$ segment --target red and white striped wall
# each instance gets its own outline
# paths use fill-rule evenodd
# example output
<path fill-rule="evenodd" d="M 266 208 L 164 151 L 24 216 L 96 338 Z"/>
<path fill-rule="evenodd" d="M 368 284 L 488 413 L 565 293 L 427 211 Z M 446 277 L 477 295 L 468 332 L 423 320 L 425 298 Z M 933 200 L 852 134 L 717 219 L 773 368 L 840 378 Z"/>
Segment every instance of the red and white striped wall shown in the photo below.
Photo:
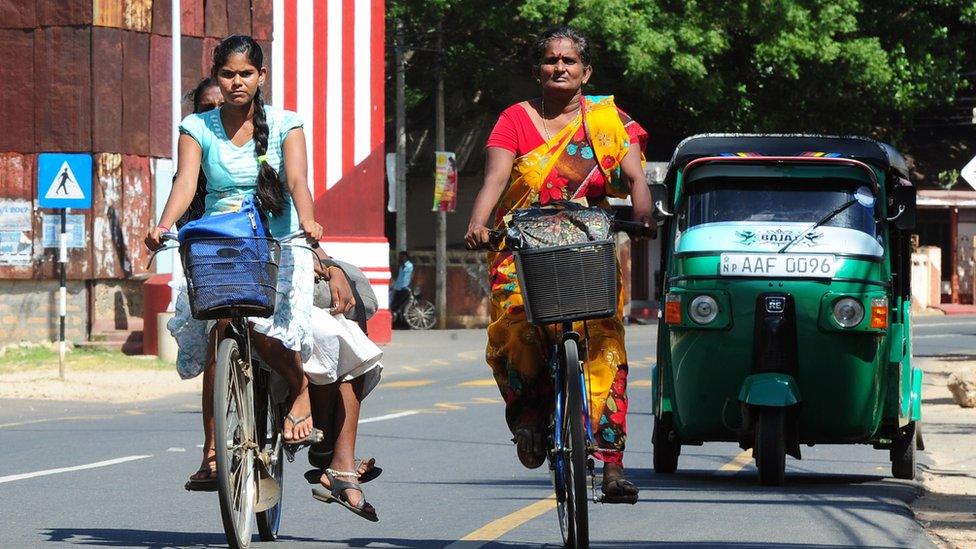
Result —
<path fill-rule="evenodd" d="M 384 84 L 385 0 L 273 0 L 272 93 L 274 102 L 281 107 L 298 112 L 303 118 L 309 156 L 308 179 L 315 205 L 316 218 L 326 229 L 325 248 L 329 254 L 359 266 L 367 275 L 380 302 L 381 310 L 370 322 L 370 336 L 376 341 L 390 341 L 390 316 L 387 303 L 390 278 L 389 261 L 389 244 L 384 235 Z"/>

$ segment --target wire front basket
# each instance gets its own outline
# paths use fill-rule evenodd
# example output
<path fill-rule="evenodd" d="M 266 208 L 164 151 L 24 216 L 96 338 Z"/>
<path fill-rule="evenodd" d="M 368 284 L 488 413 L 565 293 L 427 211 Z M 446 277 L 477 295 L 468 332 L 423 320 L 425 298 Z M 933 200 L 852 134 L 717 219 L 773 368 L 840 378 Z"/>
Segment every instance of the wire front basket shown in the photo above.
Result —
<path fill-rule="evenodd" d="M 614 244 L 612 240 L 600 240 L 589 242 L 534 249 L 515 250 L 517 272 L 528 322 L 541 325 L 613 316 L 617 313 L 617 282 Z"/>
<path fill-rule="evenodd" d="M 200 237 L 181 243 L 181 255 L 187 279 L 188 293 L 192 316 L 196 319 L 204 320 L 252 316 L 257 317 L 269 317 L 273 315 L 275 307 L 278 265 L 280 254 L 280 244 L 272 238 L 256 237 Z"/>

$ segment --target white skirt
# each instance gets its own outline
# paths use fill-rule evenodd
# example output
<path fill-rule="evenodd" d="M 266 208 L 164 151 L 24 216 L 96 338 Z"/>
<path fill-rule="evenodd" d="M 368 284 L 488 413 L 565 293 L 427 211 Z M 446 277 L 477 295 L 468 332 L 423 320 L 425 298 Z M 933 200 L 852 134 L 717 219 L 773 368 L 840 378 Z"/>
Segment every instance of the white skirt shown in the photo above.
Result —
<path fill-rule="evenodd" d="M 268 318 L 248 317 L 256 331 L 281 342 L 284 347 L 301 353 L 303 362 L 308 360 L 312 353 L 313 337 L 311 326 L 312 300 L 314 285 L 313 252 L 305 248 L 283 244 L 278 269 L 276 305 L 274 315 Z M 176 366 L 179 374 L 183 379 L 193 378 L 203 371 L 207 353 L 208 336 L 216 321 L 197 320 L 192 317 L 184 278 L 170 283 L 179 293 L 176 301 L 174 317 L 168 322 L 167 327 L 177 342 L 179 349 Z"/>

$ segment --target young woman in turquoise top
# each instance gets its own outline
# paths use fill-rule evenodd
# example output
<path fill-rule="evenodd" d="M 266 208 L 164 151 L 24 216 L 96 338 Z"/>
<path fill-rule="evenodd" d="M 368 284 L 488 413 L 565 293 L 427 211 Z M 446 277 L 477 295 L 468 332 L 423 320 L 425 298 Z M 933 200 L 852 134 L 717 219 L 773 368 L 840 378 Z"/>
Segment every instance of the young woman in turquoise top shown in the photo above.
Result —
<path fill-rule="evenodd" d="M 224 39 L 213 52 L 213 74 L 225 100 L 222 108 L 188 116 L 180 126 L 176 180 L 158 224 L 147 232 L 146 244 L 152 251 L 160 247 L 160 236 L 169 230 L 191 203 L 201 167 L 207 179 L 206 217 L 238 210 L 245 194 L 255 194 L 269 213 L 271 234 L 279 238 L 301 228 L 313 243 L 320 240 L 324 231 L 313 217 L 313 201 L 307 185 L 307 158 L 302 123 L 297 114 L 264 105 L 260 88 L 267 75 L 260 46 L 250 37 L 237 35 Z M 289 413 L 282 430 L 288 442 L 304 440 L 312 430 L 308 383 L 301 366 L 312 350 L 310 320 L 314 278 L 312 252 L 285 244 L 281 251 L 275 312 L 271 319 L 251 318 L 252 342 L 261 357 L 288 382 L 290 390 Z M 177 299 L 175 316 L 168 325 L 180 347 L 177 367 L 182 377 L 193 377 L 214 361 L 215 323 L 195 320 L 191 317 L 185 288 Z M 204 459 L 201 470 L 213 471 L 213 438 L 212 403 L 204 399 L 205 432 Z M 213 381 L 205 378 L 204 392 L 212 391 Z"/>

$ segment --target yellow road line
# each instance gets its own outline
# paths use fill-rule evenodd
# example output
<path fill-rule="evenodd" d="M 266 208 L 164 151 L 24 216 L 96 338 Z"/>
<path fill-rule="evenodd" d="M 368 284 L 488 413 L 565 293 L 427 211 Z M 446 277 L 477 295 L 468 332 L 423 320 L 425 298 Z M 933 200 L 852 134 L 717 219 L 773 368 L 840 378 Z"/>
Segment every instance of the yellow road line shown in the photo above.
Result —
<path fill-rule="evenodd" d="M 484 359 L 485 355 L 484 350 L 478 350 L 476 351 L 466 351 L 460 352 L 456 355 L 459 359 L 467 361 L 471 361 L 480 359 Z"/>
<path fill-rule="evenodd" d="M 753 462 L 752 450 L 746 450 L 737 455 L 734 459 L 720 467 L 717 473 L 726 474 L 733 474 L 740 471 Z"/>
<path fill-rule="evenodd" d="M 554 509 L 556 505 L 555 495 L 531 504 L 515 512 L 495 520 L 461 538 L 458 542 L 449 545 L 444 549 L 475 549 L 499 538 L 506 533 L 539 516 Z M 471 542 L 483 542 L 481 543 L 469 543 Z"/>
<path fill-rule="evenodd" d="M 453 403 L 445 402 L 441 402 L 439 403 L 435 403 L 435 407 L 439 409 L 448 410 L 462 410 L 466 407 Z"/>
<path fill-rule="evenodd" d="M 383 384 L 383 388 L 411 388 L 424 386 L 429 385 L 434 383 L 434 380 L 406 380 L 402 381 L 387 382 Z"/>
<path fill-rule="evenodd" d="M 463 382 L 457 385 L 459 387 L 474 387 L 495 386 L 496 382 L 492 379 L 480 379 L 478 380 L 474 380 Z"/>
<path fill-rule="evenodd" d="M 651 381 L 647 379 L 638 379 L 640 380 L 635 380 L 628 383 L 629 387 L 651 387 Z"/>

